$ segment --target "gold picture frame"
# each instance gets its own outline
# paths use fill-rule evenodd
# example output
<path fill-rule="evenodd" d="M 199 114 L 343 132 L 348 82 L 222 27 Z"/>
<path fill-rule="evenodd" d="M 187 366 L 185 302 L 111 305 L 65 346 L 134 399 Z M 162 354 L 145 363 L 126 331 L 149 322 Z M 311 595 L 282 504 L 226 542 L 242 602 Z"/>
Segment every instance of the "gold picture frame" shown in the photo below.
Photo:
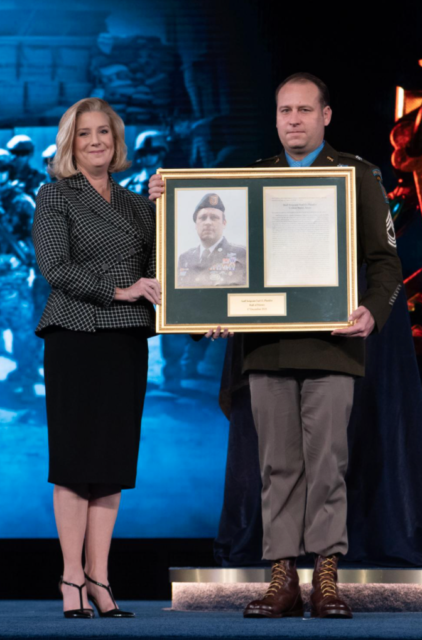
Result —
<path fill-rule="evenodd" d="M 157 201 L 157 277 L 162 287 L 162 303 L 156 310 L 156 329 L 158 333 L 182 333 L 201 334 L 219 325 L 233 332 L 326 331 L 349 326 L 348 316 L 358 307 L 357 273 L 355 167 L 303 168 L 193 169 L 162 169 L 158 171 L 164 181 L 165 192 Z M 192 225 L 196 225 L 194 202 L 202 198 L 224 211 L 217 223 L 230 227 L 236 217 L 236 245 L 230 239 L 226 244 L 231 252 L 224 251 L 217 242 L 219 254 L 211 266 L 200 268 L 201 241 L 197 238 L 198 247 L 184 252 L 193 237 Z M 231 202 L 230 211 L 225 211 L 222 198 L 227 199 Z M 273 284 L 268 285 L 268 270 L 272 271 Z M 246 202 L 235 195 L 246 192 Z M 271 199 L 265 204 L 265 188 Z"/>

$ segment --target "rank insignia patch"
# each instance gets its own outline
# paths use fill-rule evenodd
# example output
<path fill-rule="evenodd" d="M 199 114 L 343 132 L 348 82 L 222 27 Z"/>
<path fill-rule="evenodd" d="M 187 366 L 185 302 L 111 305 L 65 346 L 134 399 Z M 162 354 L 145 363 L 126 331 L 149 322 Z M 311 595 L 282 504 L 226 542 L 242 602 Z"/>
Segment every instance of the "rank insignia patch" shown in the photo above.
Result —
<path fill-rule="evenodd" d="M 396 249 L 397 245 L 396 238 L 395 234 L 394 225 L 391 214 L 390 210 L 389 209 L 386 221 L 387 232 L 388 244 Z"/>

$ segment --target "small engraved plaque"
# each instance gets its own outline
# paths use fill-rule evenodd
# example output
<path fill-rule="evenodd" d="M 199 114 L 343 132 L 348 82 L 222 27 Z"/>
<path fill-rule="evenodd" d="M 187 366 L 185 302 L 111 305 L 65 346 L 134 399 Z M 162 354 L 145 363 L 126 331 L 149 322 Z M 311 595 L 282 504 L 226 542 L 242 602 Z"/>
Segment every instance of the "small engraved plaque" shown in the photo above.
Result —
<path fill-rule="evenodd" d="M 251 317 L 270 316 L 274 317 L 281 316 L 286 316 L 286 293 L 277 293 L 275 294 L 228 294 L 228 317 Z"/>

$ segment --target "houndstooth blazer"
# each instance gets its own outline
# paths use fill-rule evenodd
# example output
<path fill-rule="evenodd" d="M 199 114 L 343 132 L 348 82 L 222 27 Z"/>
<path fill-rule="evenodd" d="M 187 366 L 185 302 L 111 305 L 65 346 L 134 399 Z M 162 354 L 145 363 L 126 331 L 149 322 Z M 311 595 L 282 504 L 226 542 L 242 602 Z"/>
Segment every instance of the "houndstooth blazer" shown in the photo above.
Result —
<path fill-rule="evenodd" d="M 143 298 L 134 303 L 114 301 L 115 287 L 126 288 L 133 284 L 141 277 L 155 278 L 155 213 L 151 204 L 146 198 L 122 187 L 111 179 L 111 203 L 105 200 L 82 174 L 78 172 L 75 176 L 42 186 L 38 194 L 32 234 L 38 264 L 42 274 L 52 287 L 45 309 L 35 332 L 39 335 L 48 327 L 53 325 L 75 330 L 94 332 L 99 328 L 118 328 L 144 326 L 153 334 L 155 321 L 153 305 Z"/>

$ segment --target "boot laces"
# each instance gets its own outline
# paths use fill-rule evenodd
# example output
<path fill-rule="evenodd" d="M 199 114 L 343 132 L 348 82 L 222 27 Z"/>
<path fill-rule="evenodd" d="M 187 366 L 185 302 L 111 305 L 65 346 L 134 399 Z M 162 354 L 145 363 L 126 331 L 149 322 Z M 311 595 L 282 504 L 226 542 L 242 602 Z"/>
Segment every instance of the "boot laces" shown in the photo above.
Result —
<path fill-rule="evenodd" d="M 323 597 L 330 596 L 337 596 L 337 586 L 335 577 L 336 569 L 336 563 L 334 559 L 330 557 L 328 557 L 323 560 L 321 564 L 320 577 L 320 582 L 321 590 Z"/>
<path fill-rule="evenodd" d="M 277 562 L 275 562 L 272 568 L 272 577 L 270 585 L 266 592 L 265 597 L 277 594 L 277 592 L 283 585 L 287 577 L 287 573 L 285 564 L 282 560 Z"/>

